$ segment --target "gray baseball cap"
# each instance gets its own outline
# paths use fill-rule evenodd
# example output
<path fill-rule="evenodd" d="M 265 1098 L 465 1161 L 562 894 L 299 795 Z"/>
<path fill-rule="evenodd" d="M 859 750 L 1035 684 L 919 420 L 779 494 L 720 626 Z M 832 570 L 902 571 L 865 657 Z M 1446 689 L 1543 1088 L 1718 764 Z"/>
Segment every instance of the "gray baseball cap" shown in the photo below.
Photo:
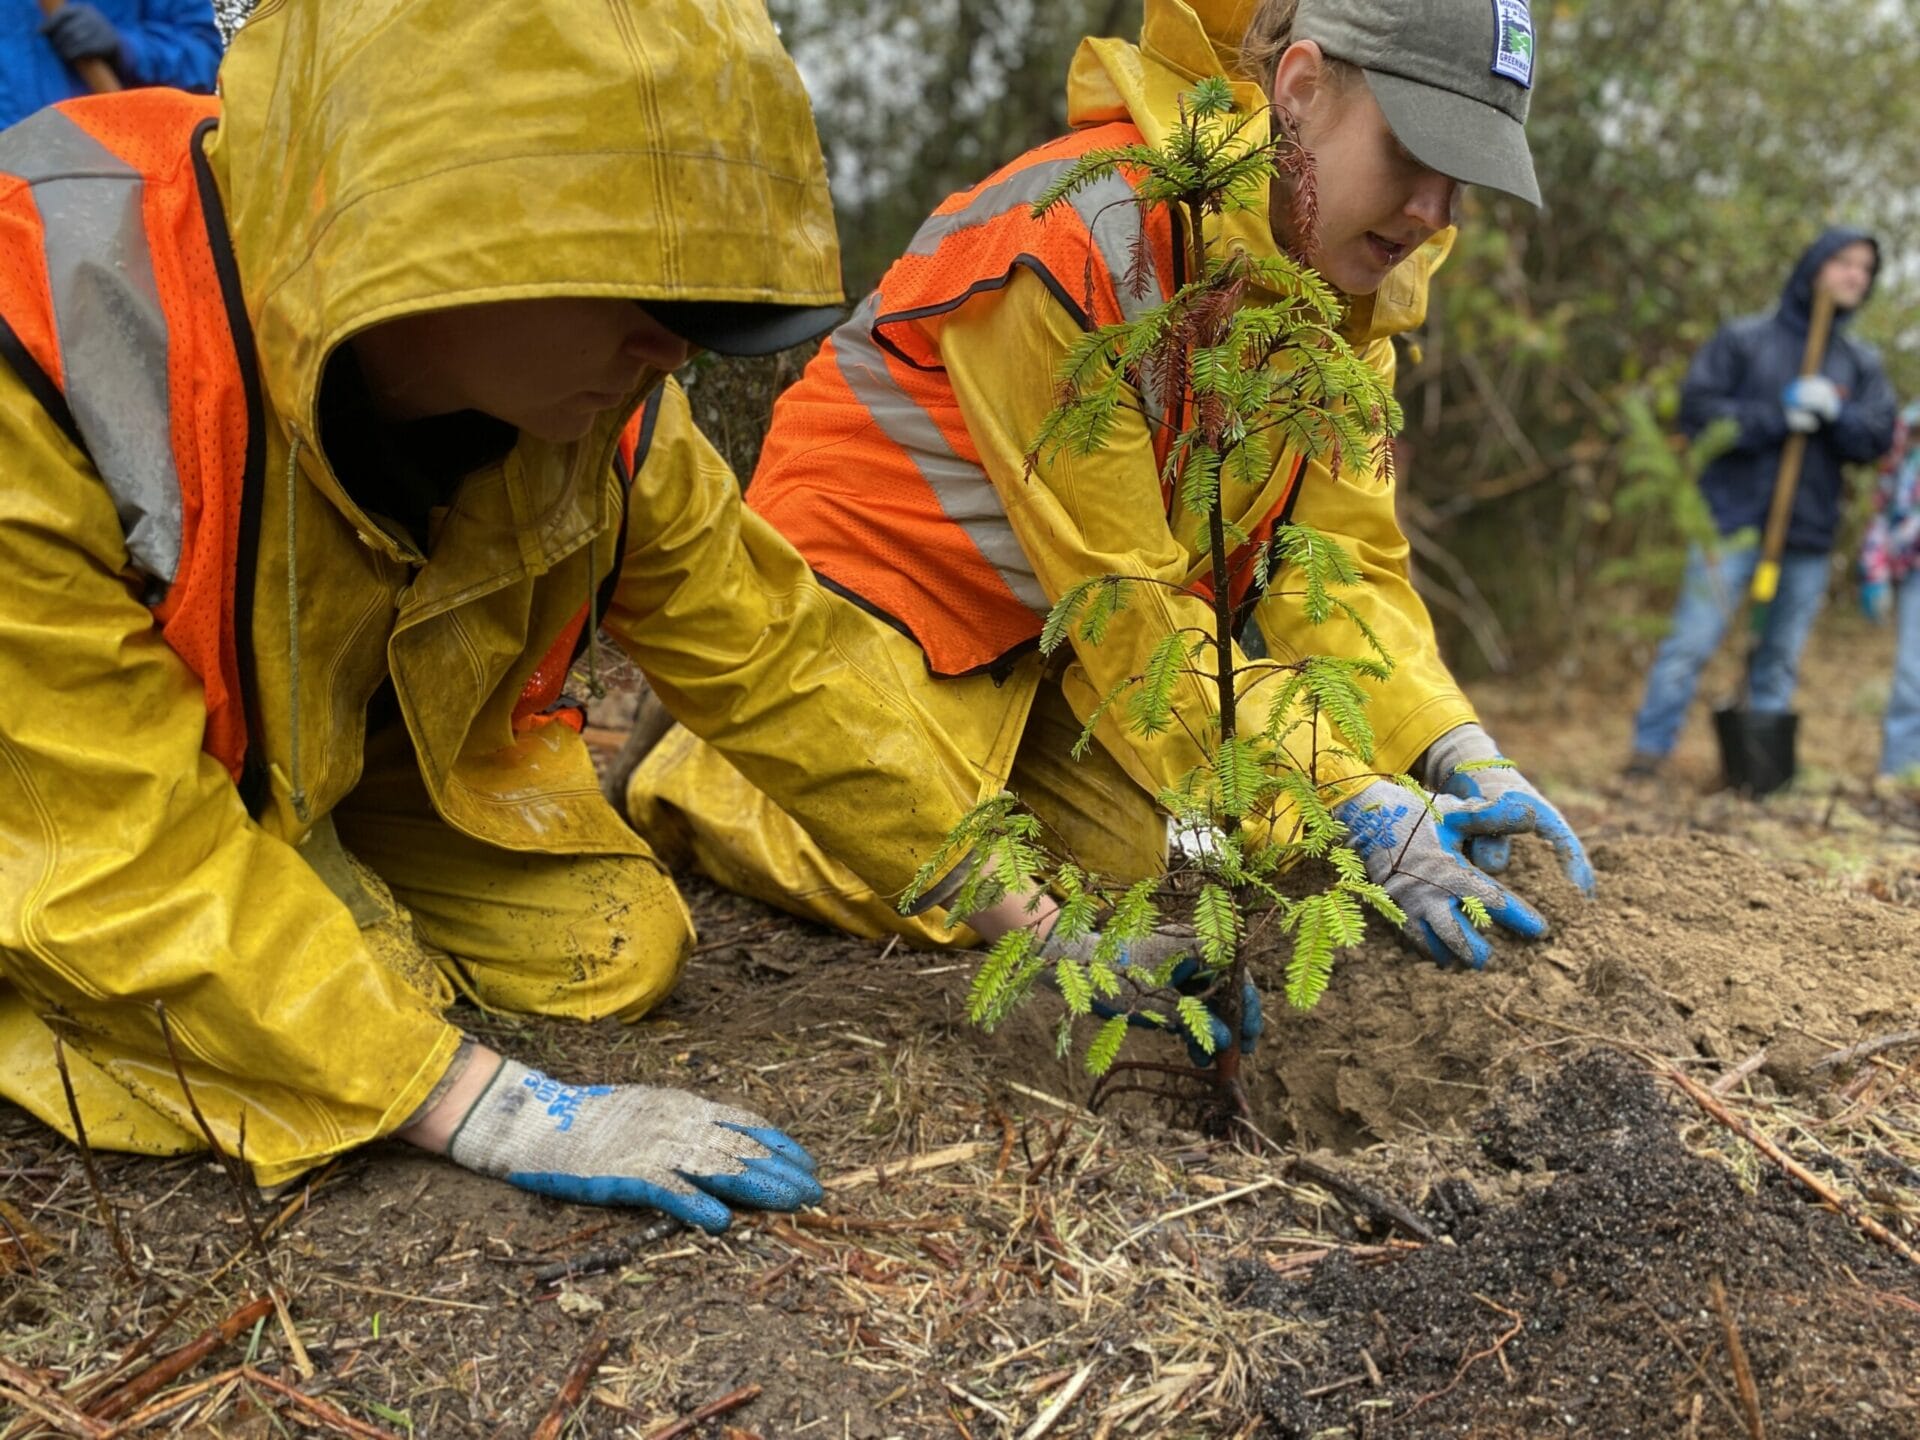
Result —
<path fill-rule="evenodd" d="M 1291 38 L 1316 41 L 1327 55 L 1360 67 L 1397 140 L 1421 163 L 1453 179 L 1503 192 L 1538 207 L 1541 197 L 1524 129 L 1533 81 L 1534 33 L 1527 0 L 1301 0 Z"/>

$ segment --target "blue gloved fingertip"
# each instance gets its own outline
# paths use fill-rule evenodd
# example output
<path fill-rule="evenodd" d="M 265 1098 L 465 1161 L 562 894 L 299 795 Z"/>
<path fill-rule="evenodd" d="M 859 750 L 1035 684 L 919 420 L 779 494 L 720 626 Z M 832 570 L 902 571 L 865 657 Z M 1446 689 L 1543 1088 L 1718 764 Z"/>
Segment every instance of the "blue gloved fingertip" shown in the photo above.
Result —
<path fill-rule="evenodd" d="M 1510 892 L 1504 892 L 1499 902 L 1488 902 L 1487 909 L 1490 916 L 1498 925 L 1523 939 L 1533 940 L 1544 937 L 1548 932 L 1549 926 L 1545 917 Z"/>
<path fill-rule="evenodd" d="M 1460 902 L 1455 900 L 1449 902 L 1448 909 L 1467 948 L 1467 953 L 1464 958 L 1467 964 L 1476 971 L 1483 970 L 1491 957 L 1492 947 L 1486 939 L 1469 921 Z M 1491 905 L 1488 912 L 1493 913 Z"/>
<path fill-rule="evenodd" d="M 1456 958 L 1450 948 L 1443 943 L 1431 923 L 1423 919 L 1418 919 L 1413 923 L 1418 927 L 1413 937 L 1417 948 L 1423 949 L 1430 960 L 1442 969 L 1448 968 Z"/>
<path fill-rule="evenodd" d="M 1596 887 L 1596 877 L 1582 845 L 1569 826 L 1561 821 L 1554 830 L 1546 832 L 1562 865 L 1563 873 L 1587 897 L 1592 898 Z"/>
<path fill-rule="evenodd" d="M 1468 856 L 1474 866 L 1485 873 L 1497 875 L 1504 872 L 1510 865 L 1512 845 L 1510 838 L 1487 836 L 1473 838 L 1467 843 Z"/>
<path fill-rule="evenodd" d="M 721 1128 L 733 1130 L 755 1140 L 768 1150 L 771 1154 L 808 1173 L 817 1172 L 817 1163 L 805 1149 L 784 1132 L 772 1127 L 748 1127 L 720 1121 Z"/>
<path fill-rule="evenodd" d="M 607 1207 L 652 1208 L 713 1235 L 724 1232 L 730 1225 L 732 1214 L 720 1201 L 698 1191 L 682 1194 L 631 1177 L 611 1176 L 586 1177 L 554 1172 L 510 1172 L 506 1179 L 517 1187 L 567 1202 Z"/>
<path fill-rule="evenodd" d="M 1564 867 L 1569 879 L 1575 884 L 1586 898 L 1593 899 L 1597 888 L 1597 877 L 1589 864 L 1582 855 L 1568 861 Z"/>
<path fill-rule="evenodd" d="M 743 1160 L 741 1173 L 700 1175 L 682 1171 L 681 1176 L 708 1194 L 734 1205 L 765 1210 L 789 1211 L 817 1203 L 824 1197 L 821 1186 L 812 1175 L 771 1157 Z"/>
<path fill-rule="evenodd" d="M 1210 1014 L 1210 1024 L 1209 1029 L 1214 1048 L 1211 1053 L 1196 1040 L 1183 1024 L 1181 1030 L 1190 1061 L 1196 1068 L 1205 1068 L 1214 1064 L 1230 1044 L 1230 1036 L 1225 1023 Z"/>

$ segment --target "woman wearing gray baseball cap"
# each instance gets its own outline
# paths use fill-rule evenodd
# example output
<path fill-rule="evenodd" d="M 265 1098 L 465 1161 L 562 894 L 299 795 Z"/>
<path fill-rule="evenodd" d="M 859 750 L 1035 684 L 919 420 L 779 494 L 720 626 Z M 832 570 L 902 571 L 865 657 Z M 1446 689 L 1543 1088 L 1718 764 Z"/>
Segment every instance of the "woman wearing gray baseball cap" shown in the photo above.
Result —
<path fill-rule="evenodd" d="M 1243 58 L 1277 108 L 1294 119 L 1301 142 L 1315 154 L 1320 181 L 1318 233 L 1307 247 L 1316 269 L 1350 295 L 1371 294 L 1398 262 L 1450 223 L 1461 188 L 1476 184 L 1539 205 L 1540 195 L 1524 130 L 1533 80 L 1534 40 L 1527 0 L 1269 0 L 1256 6 L 1244 36 Z M 1275 228 L 1285 225 L 1282 207 L 1274 209 Z"/>
<path fill-rule="evenodd" d="M 1099 316 L 1083 304 L 1097 293 L 1124 312 L 1124 277 L 1143 224 L 1124 178 L 1079 193 L 1074 216 L 1031 217 L 1032 202 L 1089 148 L 1162 140 L 1180 121 L 1180 98 L 1204 77 L 1227 74 L 1242 112 L 1275 111 L 1316 157 L 1318 222 L 1312 235 L 1289 235 L 1290 196 L 1209 219 L 1213 243 L 1259 258 L 1296 253 L 1348 296 L 1344 335 L 1391 384 L 1394 335 L 1424 323 L 1428 277 L 1448 251 L 1457 194 L 1468 182 L 1538 198 L 1522 128 L 1532 74 L 1532 29 L 1522 0 L 1146 0 L 1141 41 L 1084 40 L 1068 77 L 1070 133 L 1029 152 L 938 208 L 867 299 L 779 401 L 747 502 L 797 547 L 821 578 L 897 630 L 894 682 L 944 734 L 983 795 L 1011 788 L 1082 863 L 1123 884 L 1164 867 L 1168 832 L 1153 797 L 1193 767 L 1210 699 L 1196 680 L 1175 696 L 1197 719 L 1145 738 L 1112 725 L 1079 760 L 1068 754 L 1099 697 L 1141 670 L 1169 630 L 1210 625 L 1208 602 L 1187 588 L 1205 567 L 1200 539 L 1169 516 L 1147 416 L 1123 408 L 1103 449 L 1027 470 L 1024 451 L 1054 405 L 1059 362 Z M 1464 800 L 1486 800 L 1551 841 L 1577 884 L 1592 882 L 1573 832 L 1514 768 L 1469 764 L 1497 754 L 1439 654 L 1429 614 L 1411 586 L 1388 468 L 1371 462 L 1330 470 L 1287 453 L 1233 521 L 1246 533 L 1292 519 L 1338 538 L 1366 581 L 1349 596 L 1398 663 L 1370 700 L 1377 752 L 1338 783 L 1342 802 L 1369 807 L 1373 772 L 1409 772 Z M 904 932 L 924 943 L 964 942 L 935 915 L 905 920 L 693 736 L 676 732 L 636 770 L 627 797 L 636 825 L 725 884 L 862 934 Z M 1462 918 L 1461 900 L 1478 895 L 1510 934 L 1537 938 L 1546 921 L 1489 877 L 1505 866 L 1505 837 L 1469 857 L 1444 841 L 1423 808 L 1402 803 L 1392 853 L 1422 877 L 1401 899 L 1411 940 L 1439 963 L 1485 964 L 1492 949 Z M 1032 644 L 1050 605 L 1075 582 L 1118 571 L 1167 583 L 1114 617 L 1102 641 L 1044 661 Z M 1311 626 L 1296 600 L 1274 592 L 1253 613 L 1272 652 L 1304 655 L 1362 641 L 1359 632 Z"/>

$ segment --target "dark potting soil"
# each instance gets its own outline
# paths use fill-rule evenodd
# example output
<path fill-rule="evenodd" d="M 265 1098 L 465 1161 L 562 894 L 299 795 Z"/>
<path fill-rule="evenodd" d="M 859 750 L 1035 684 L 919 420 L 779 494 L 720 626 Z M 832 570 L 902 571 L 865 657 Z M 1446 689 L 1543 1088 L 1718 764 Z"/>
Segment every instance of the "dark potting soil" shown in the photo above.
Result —
<path fill-rule="evenodd" d="M 1920 1271 L 1864 1238 L 1847 1220 L 1819 1208 L 1769 1166 L 1748 1190 L 1726 1165 L 1691 1153 L 1646 1069 L 1603 1050 L 1543 1077 L 1519 1078 L 1475 1126 L 1489 1176 L 1520 1175 L 1519 1199 L 1495 1203 L 1463 1179 L 1435 1186 L 1422 1202 L 1444 1241 L 1383 1264 L 1332 1257 L 1297 1279 L 1245 1262 L 1230 1279 L 1243 1303 L 1318 1326 L 1318 1342 L 1299 1370 L 1268 1376 L 1260 1400 L 1273 1433 L 1285 1440 L 1322 1436 L 1749 1436 L 1714 1288 L 1716 1278 L 1752 1369 L 1757 1406 L 1769 1436 L 1899 1440 L 1920 1435 L 1912 1378 L 1920 1371 Z"/>

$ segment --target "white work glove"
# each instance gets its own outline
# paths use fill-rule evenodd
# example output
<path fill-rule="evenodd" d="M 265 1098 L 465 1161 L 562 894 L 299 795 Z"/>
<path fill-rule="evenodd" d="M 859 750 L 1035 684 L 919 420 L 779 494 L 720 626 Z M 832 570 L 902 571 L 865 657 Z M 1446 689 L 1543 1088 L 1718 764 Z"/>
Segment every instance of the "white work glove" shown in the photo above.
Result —
<path fill-rule="evenodd" d="M 1842 406 L 1842 396 L 1836 384 L 1824 376 L 1816 375 L 1795 379 L 1783 390 L 1782 399 L 1789 428 L 1795 432 L 1810 434 L 1839 418 Z"/>
<path fill-rule="evenodd" d="M 648 1206 L 715 1234 L 730 1224 L 729 1204 L 788 1211 L 820 1202 L 823 1192 L 814 1177 L 815 1162 L 796 1142 L 751 1112 L 711 1103 L 682 1091 L 635 1085 L 568 1086 L 511 1059 L 505 1061 L 451 1138 L 448 1156 L 466 1169 L 505 1179 L 518 1187 L 576 1203 L 609 1206 Z"/>
<path fill-rule="evenodd" d="M 1381 779 L 1333 809 L 1333 817 L 1348 829 L 1345 843 L 1363 858 L 1370 880 L 1384 888 L 1406 916 L 1402 938 L 1444 968 L 1456 960 L 1480 970 L 1491 956 L 1491 946 L 1470 922 L 1462 902 L 1478 899 L 1493 922 L 1524 939 L 1538 939 L 1548 932 L 1544 918 L 1469 862 L 1464 845 L 1477 836 L 1515 833 L 1523 806 L 1519 796 L 1469 802 L 1447 794 L 1428 796 Z"/>

